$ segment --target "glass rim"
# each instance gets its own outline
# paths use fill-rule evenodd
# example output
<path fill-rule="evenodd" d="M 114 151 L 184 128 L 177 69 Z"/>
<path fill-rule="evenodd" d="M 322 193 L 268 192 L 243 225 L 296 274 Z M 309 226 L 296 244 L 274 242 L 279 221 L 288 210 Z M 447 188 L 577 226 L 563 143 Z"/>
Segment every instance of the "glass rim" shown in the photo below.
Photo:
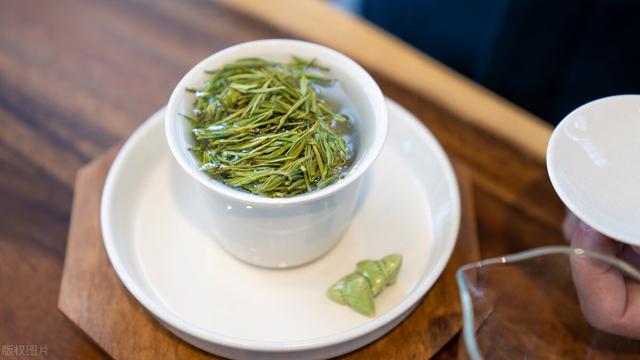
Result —
<path fill-rule="evenodd" d="M 524 251 L 506 255 L 482 260 L 476 262 L 465 264 L 458 268 L 455 275 L 460 295 L 463 323 L 463 330 L 462 328 L 463 339 L 468 354 L 472 360 L 482 360 L 484 359 L 478 347 L 475 335 L 475 330 L 473 305 L 469 289 L 464 279 L 463 275 L 466 271 L 496 265 L 514 263 L 550 255 L 565 255 L 570 256 L 574 255 L 584 257 L 598 259 L 625 272 L 640 282 L 640 271 L 635 267 L 621 259 L 601 253 L 580 248 L 573 248 L 569 246 L 545 246 Z"/>

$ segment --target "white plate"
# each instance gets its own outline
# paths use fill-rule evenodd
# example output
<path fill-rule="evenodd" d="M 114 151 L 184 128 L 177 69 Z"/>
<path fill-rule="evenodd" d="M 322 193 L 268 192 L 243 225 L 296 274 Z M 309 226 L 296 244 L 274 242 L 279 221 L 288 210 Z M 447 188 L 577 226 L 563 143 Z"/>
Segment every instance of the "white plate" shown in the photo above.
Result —
<path fill-rule="evenodd" d="M 585 104 L 572 112 L 556 127 L 550 139 L 547 152 L 547 166 L 551 181 L 558 195 L 569 209 L 581 219 L 600 232 L 613 238 L 635 246 L 640 246 L 640 95 L 625 95 L 604 98 Z"/>
<path fill-rule="evenodd" d="M 390 120 L 388 137 L 382 153 L 368 173 L 357 211 L 346 235 L 336 247 L 320 259 L 306 266 L 287 270 L 267 270 L 242 263 L 223 251 L 209 234 L 199 210 L 199 198 L 193 192 L 192 179 L 172 160 L 163 133 L 163 109 L 156 113 L 133 134 L 116 158 L 107 178 L 102 198 L 101 219 L 104 242 L 112 265 L 129 291 L 170 330 L 188 342 L 209 352 L 236 358 L 322 358 L 340 355 L 366 345 L 390 330 L 404 318 L 433 284 L 444 269 L 455 244 L 460 220 L 460 203 L 457 185 L 451 165 L 437 141 L 417 119 L 393 101 L 388 100 Z M 342 276 L 353 271 L 357 261 L 367 258 L 380 258 L 390 253 L 402 253 L 404 261 L 397 283 L 389 287 L 376 298 L 376 318 L 368 318 L 329 300 L 325 294 L 328 287 Z"/>

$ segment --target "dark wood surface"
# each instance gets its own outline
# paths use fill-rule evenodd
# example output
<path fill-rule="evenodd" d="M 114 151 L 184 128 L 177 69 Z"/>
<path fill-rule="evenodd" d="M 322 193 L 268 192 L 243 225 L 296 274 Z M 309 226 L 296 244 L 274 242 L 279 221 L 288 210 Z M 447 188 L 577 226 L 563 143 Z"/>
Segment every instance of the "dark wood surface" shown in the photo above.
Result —
<path fill-rule="evenodd" d="M 207 354 L 175 337 L 151 316 L 125 289 L 111 266 L 102 242 L 99 218 L 100 199 L 105 178 L 117 149 L 113 149 L 82 168 L 78 173 L 74 190 L 73 208 L 58 306 L 75 324 L 112 357 L 119 359 L 193 359 L 209 358 Z M 388 334 L 379 340 L 346 356 L 350 359 L 429 358 L 435 354 L 459 332 L 462 324 L 461 311 L 455 275 L 456 268 L 464 264 L 479 260 L 479 254 L 471 174 L 463 165 L 456 166 L 461 191 L 462 209 L 461 227 L 455 249 L 442 275 L 412 314 Z"/>
<path fill-rule="evenodd" d="M 82 165 L 124 139 L 150 114 L 165 104 L 171 91 L 181 76 L 200 59 L 217 50 L 237 42 L 258 38 L 284 36 L 280 32 L 215 4 L 203 1 L 168 2 L 142 1 L 56 1 L 17 0 L 0 2 L 0 344 L 29 344 L 48 345 L 48 358 L 62 359 L 104 357 L 103 353 L 56 308 L 65 252 L 75 173 Z"/>
<path fill-rule="evenodd" d="M 152 317 L 125 288 L 111 266 L 102 241 L 99 214 L 101 194 L 107 173 L 119 147 L 115 147 L 80 169 L 76 178 L 74 190 L 73 209 L 58 303 L 60 310 L 108 354 L 117 359 L 209 359 L 208 354 L 193 347 L 176 337 Z"/>
<path fill-rule="evenodd" d="M 241 41 L 273 37 L 306 37 L 294 32 L 286 32 L 217 3 L 204 0 L 173 1 L 133 0 L 111 1 L 70 1 L 4 0 L 0 5 L 0 344 L 47 345 L 49 358 L 74 359 L 100 358 L 106 355 L 63 315 L 56 306 L 65 252 L 75 173 L 81 166 L 124 139 L 150 114 L 164 105 L 177 80 L 195 63 L 212 52 Z M 421 93 L 409 89 L 399 80 L 373 72 L 385 93 L 405 106 L 423 120 L 443 144 L 450 155 L 469 164 L 477 181 L 478 224 L 483 257 L 562 241 L 559 230 L 563 209 L 547 180 L 543 159 L 528 152 L 481 126 L 477 127 L 460 117 L 460 113 Z M 453 354 L 456 345 L 452 344 L 442 355 Z M 353 49 L 374 44 L 352 43 Z M 304 2 L 292 1 L 290 8 L 294 12 L 297 5 Z M 367 59 L 357 58 L 367 67 Z"/>

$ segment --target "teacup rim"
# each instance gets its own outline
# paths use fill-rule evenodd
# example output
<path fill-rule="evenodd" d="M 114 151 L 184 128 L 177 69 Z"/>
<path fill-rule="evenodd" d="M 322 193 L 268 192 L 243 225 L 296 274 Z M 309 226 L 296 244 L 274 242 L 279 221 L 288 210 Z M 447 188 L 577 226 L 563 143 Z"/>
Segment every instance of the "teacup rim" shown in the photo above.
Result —
<path fill-rule="evenodd" d="M 181 79 L 173 90 L 168 103 L 165 118 L 165 132 L 171 153 L 180 166 L 194 179 L 207 188 L 223 196 L 249 205 L 266 206 L 274 206 L 297 205 L 313 202 L 327 197 L 347 187 L 362 176 L 374 162 L 382 150 L 388 129 L 388 115 L 384 95 L 371 75 L 359 64 L 347 56 L 331 48 L 318 44 L 301 40 L 285 39 L 267 39 L 244 42 L 231 46 L 210 55 L 191 68 Z M 185 89 L 192 78 L 200 75 L 207 68 L 210 63 L 255 46 L 257 54 L 260 50 L 282 47 L 287 55 L 304 55 L 295 52 L 301 52 L 305 49 L 313 49 L 322 51 L 327 57 L 331 57 L 362 83 L 362 88 L 366 88 L 374 108 L 372 112 L 374 116 L 373 123 L 375 128 L 373 141 L 356 167 L 347 173 L 345 177 L 323 188 L 290 197 L 274 198 L 256 195 L 238 190 L 213 179 L 192 165 L 188 159 L 189 150 L 181 147 L 176 129 L 173 123 L 178 116 L 178 106 L 182 98 L 187 95 Z M 322 58 L 317 60 L 322 63 Z"/>

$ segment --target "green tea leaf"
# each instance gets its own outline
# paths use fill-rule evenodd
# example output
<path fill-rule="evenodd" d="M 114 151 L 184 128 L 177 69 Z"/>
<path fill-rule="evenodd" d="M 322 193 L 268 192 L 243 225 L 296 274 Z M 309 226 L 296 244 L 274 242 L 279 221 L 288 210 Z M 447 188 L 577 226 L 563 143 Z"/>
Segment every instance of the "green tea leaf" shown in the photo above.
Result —
<path fill-rule="evenodd" d="M 192 114 L 183 115 L 192 125 L 192 133 L 196 143 L 191 149 L 200 163 L 200 169 L 214 179 L 241 190 L 268 197 L 287 197 L 322 188 L 341 178 L 352 156 L 338 128 L 345 129 L 342 125 L 334 128 L 332 124 L 345 123 L 350 119 L 345 115 L 336 113 L 318 93 L 319 88 L 334 84 L 335 80 L 326 77 L 321 73 L 329 70 L 314 61 L 293 57 L 289 64 L 280 64 L 257 58 L 240 59 L 214 70 L 205 72 L 211 76 L 199 89 L 186 89 L 195 94 Z"/>

